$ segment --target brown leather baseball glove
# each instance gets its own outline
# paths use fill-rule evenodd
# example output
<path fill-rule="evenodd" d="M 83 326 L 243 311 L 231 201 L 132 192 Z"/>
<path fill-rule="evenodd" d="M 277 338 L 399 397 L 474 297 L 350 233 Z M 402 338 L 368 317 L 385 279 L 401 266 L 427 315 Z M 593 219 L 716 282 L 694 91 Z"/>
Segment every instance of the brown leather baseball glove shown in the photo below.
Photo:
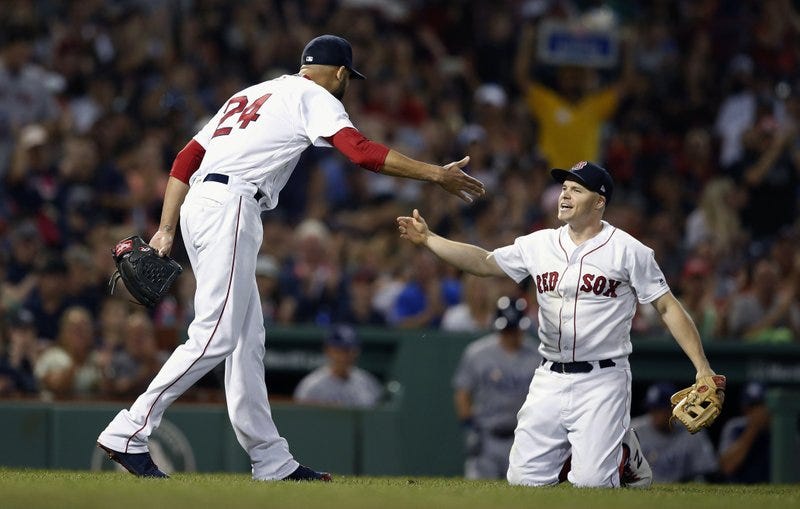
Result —
<path fill-rule="evenodd" d="M 681 390 L 672 395 L 671 399 L 672 409 L 672 417 L 682 422 L 690 433 L 696 433 L 702 429 L 710 426 L 721 412 L 724 400 L 726 384 L 726 377 L 722 375 L 713 375 L 700 378 L 691 386 Z"/>

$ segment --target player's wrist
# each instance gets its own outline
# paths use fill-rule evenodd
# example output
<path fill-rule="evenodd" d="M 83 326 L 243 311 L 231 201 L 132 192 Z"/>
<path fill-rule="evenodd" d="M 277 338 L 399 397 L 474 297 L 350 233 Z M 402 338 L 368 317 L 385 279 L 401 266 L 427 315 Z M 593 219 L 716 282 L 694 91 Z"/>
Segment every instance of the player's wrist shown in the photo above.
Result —
<path fill-rule="evenodd" d="M 173 236 L 175 235 L 175 226 L 167 224 L 159 226 L 158 232 L 166 235 Z"/>

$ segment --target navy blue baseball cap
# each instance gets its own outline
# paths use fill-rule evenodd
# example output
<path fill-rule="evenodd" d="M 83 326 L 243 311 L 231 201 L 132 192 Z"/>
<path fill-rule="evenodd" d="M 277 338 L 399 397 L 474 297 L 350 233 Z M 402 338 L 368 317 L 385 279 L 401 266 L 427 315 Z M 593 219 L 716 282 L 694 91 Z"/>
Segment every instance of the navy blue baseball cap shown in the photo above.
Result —
<path fill-rule="evenodd" d="M 524 330 L 530 328 L 531 324 L 531 320 L 526 316 L 527 304 L 523 298 L 512 299 L 507 296 L 503 296 L 498 299 L 497 304 L 496 317 L 494 323 L 494 328 L 499 331 L 519 329 Z"/>
<path fill-rule="evenodd" d="M 751 406 L 764 403 L 766 394 L 766 387 L 763 383 L 757 382 L 749 382 L 744 389 L 741 398 L 741 406 Z"/>
<path fill-rule="evenodd" d="M 612 178 L 607 170 L 591 162 L 581 161 L 573 166 L 569 171 L 562 169 L 551 169 L 551 176 L 557 181 L 561 183 L 567 180 L 576 181 L 591 191 L 596 192 L 606 199 L 606 205 L 610 202 L 613 192 L 614 183 Z"/>
<path fill-rule="evenodd" d="M 359 348 L 360 344 L 356 331 L 351 326 L 344 324 L 337 324 L 330 328 L 325 337 L 325 345 L 343 349 L 355 349 Z"/>
<path fill-rule="evenodd" d="M 665 409 L 671 408 L 671 404 L 670 400 L 672 395 L 678 390 L 674 384 L 667 382 L 659 382 L 651 385 L 647 390 L 645 398 L 645 406 L 647 410 L 651 410 L 660 408 Z"/>
<path fill-rule="evenodd" d="M 321 65 L 344 66 L 350 71 L 352 79 L 365 79 L 365 76 L 353 68 L 352 63 L 352 48 L 349 42 L 344 38 L 332 35 L 322 35 L 311 40 L 305 47 L 302 53 L 301 60 L 301 65 Z"/>

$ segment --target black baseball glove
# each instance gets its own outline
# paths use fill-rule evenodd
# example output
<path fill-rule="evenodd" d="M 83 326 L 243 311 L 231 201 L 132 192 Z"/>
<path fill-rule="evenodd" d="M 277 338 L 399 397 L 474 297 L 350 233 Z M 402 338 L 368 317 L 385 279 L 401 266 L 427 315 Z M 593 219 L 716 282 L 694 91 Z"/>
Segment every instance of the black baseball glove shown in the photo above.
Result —
<path fill-rule="evenodd" d="M 117 268 L 109 281 L 110 293 L 113 293 L 117 280 L 121 277 L 129 292 L 138 302 L 147 307 L 153 307 L 161 300 L 177 277 L 183 270 L 180 264 L 167 256 L 161 256 L 139 236 L 133 236 L 120 241 L 111 252 Z"/>

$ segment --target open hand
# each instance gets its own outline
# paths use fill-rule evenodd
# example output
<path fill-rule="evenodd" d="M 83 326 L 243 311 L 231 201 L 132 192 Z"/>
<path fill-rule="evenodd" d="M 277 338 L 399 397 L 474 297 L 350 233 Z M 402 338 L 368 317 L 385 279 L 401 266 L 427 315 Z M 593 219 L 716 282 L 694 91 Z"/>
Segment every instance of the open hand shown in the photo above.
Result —
<path fill-rule="evenodd" d="M 462 168 L 468 164 L 469 160 L 469 155 L 459 161 L 455 161 L 443 166 L 444 170 L 444 177 L 439 185 L 450 193 L 455 195 L 466 202 L 472 203 L 474 199 L 482 196 L 486 193 L 483 183 L 463 172 Z"/>
<path fill-rule="evenodd" d="M 397 218 L 398 228 L 401 237 L 410 241 L 416 245 L 421 245 L 425 243 L 430 233 L 426 222 L 417 209 L 413 209 L 412 217 L 402 216 Z"/>

